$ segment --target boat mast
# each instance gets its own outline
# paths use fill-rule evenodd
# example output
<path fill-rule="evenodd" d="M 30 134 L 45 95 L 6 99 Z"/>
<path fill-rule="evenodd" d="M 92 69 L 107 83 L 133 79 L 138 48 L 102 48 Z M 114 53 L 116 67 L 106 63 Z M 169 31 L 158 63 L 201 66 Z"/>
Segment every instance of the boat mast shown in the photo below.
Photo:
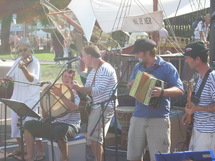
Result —
<path fill-rule="evenodd" d="M 158 43 L 158 31 L 154 31 L 152 37 L 153 40 L 157 43 Z M 158 0 L 153 0 L 153 11 L 158 11 Z"/>
<path fill-rule="evenodd" d="M 215 2 L 214 0 L 210 0 L 210 5 L 211 19 L 210 28 L 211 26 L 210 32 L 210 36 L 209 34 L 210 38 L 209 40 L 210 42 L 210 63 L 215 69 L 215 35 L 214 37 L 215 33 Z"/>

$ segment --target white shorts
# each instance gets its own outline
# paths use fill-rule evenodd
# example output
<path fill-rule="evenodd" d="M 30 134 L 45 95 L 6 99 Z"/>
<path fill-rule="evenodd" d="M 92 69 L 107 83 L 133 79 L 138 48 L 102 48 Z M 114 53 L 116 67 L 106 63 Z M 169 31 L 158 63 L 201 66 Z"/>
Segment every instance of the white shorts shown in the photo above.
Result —
<path fill-rule="evenodd" d="M 209 150 L 213 150 L 214 154 L 215 152 L 215 133 L 202 133 L 197 130 L 194 127 L 192 133 L 192 134 L 189 147 L 189 150 L 194 151 L 200 151 Z"/>

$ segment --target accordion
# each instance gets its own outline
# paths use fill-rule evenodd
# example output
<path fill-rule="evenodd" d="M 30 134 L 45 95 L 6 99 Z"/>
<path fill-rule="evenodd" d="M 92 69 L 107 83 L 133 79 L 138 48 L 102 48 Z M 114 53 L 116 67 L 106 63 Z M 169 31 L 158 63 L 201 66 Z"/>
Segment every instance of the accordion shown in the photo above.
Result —
<path fill-rule="evenodd" d="M 136 76 L 132 87 L 130 91 L 129 95 L 137 99 L 137 100 L 145 105 L 156 108 L 158 108 L 162 99 L 162 97 L 153 97 L 151 98 L 149 91 L 154 87 L 161 87 L 163 90 L 166 85 L 164 81 L 160 80 L 149 74 L 145 72 L 138 71 L 137 75 Z"/>

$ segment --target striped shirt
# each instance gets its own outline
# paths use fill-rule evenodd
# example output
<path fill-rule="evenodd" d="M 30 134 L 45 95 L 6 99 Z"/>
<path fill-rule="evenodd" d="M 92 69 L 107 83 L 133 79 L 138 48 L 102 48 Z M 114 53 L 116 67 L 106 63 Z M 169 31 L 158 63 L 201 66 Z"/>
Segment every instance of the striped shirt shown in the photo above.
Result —
<path fill-rule="evenodd" d="M 87 78 L 86 82 L 85 87 L 92 87 L 91 98 L 92 96 L 92 104 L 93 104 L 92 108 L 95 109 L 99 107 L 100 107 L 102 102 L 105 101 L 109 100 L 117 83 L 117 79 L 115 70 L 114 69 L 110 64 L 105 62 L 106 63 L 103 63 L 97 71 L 94 83 L 92 84 L 96 70 L 94 69 L 92 69 Z M 114 102 L 113 100 L 109 102 L 108 101 L 108 106 L 114 107 Z M 107 103 L 106 101 L 105 105 L 105 107 Z"/>
<path fill-rule="evenodd" d="M 194 115 L 194 125 L 195 129 L 203 133 L 214 133 L 215 131 L 215 112 L 210 112 L 200 111 L 196 111 Z M 198 105 L 199 106 L 206 106 L 210 104 L 215 103 L 215 71 L 212 71 L 209 75 L 209 76 L 203 89 L 200 97 L 200 101 Z M 200 86 L 203 79 L 204 78 L 199 77 L 199 78 L 196 85 L 195 93 L 197 92 Z"/>
<path fill-rule="evenodd" d="M 81 119 L 80 116 L 80 112 L 72 112 L 62 117 L 58 118 L 57 118 L 53 121 L 51 122 L 54 123 L 63 123 L 71 125 L 73 125 L 76 129 L 78 132 L 80 128 Z M 80 101 L 80 98 L 79 97 L 73 89 L 72 91 L 74 95 L 74 103 L 77 105 L 79 105 Z"/>

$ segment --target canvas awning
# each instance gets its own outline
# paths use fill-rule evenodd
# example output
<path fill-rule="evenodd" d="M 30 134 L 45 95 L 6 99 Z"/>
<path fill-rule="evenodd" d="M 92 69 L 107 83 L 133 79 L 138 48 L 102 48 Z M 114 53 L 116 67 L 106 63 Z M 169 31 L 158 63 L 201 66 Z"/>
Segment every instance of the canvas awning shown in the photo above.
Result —
<path fill-rule="evenodd" d="M 92 34 L 92 30 L 96 20 L 100 26 L 103 32 L 112 32 L 118 30 L 127 31 L 131 32 L 127 25 L 131 22 L 133 16 L 137 16 L 150 15 L 153 11 L 153 0 L 137 0 L 133 1 L 123 0 L 81 0 L 72 0 L 68 7 L 68 8 L 72 10 L 78 19 L 82 27 L 87 38 Z M 169 18 L 180 15 L 185 14 L 206 8 L 210 6 L 210 1 L 206 0 L 194 0 L 190 1 L 186 0 L 159 0 L 159 5 L 158 3 L 159 10 L 162 10 L 164 14 L 164 18 Z M 147 28 L 142 27 L 142 31 L 147 31 Z M 161 26 L 160 22 L 156 24 Z M 131 20 L 128 20 L 130 16 Z"/>

